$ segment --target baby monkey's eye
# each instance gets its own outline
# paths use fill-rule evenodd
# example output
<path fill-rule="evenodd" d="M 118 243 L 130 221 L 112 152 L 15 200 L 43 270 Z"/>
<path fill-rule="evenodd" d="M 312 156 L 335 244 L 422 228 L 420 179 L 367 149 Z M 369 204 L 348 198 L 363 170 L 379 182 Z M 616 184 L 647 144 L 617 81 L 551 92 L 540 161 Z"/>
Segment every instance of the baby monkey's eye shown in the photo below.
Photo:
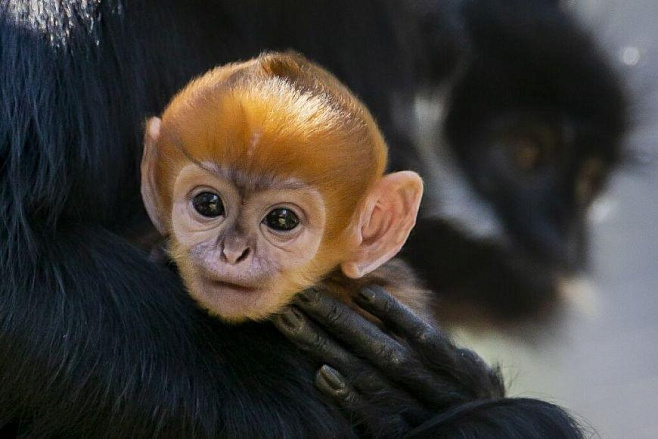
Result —
<path fill-rule="evenodd" d="M 288 231 L 294 229 L 299 223 L 299 219 L 293 211 L 285 208 L 276 208 L 268 213 L 263 222 L 270 228 L 279 231 Z"/>
<path fill-rule="evenodd" d="M 218 194 L 210 192 L 203 192 L 196 195 L 192 200 L 193 207 L 198 213 L 205 217 L 214 218 L 223 215 L 225 212 L 224 206 Z"/>

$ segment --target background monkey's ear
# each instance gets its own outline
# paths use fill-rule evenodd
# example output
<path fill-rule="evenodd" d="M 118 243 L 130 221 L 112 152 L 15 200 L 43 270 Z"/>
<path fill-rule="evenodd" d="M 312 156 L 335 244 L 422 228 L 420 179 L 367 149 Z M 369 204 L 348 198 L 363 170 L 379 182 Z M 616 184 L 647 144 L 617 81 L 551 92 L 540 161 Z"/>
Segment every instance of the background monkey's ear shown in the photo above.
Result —
<path fill-rule="evenodd" d="M 152 117 L 147 121 L 144 138 L 142 162 L 141 163 L 141 190 L 142 198 L 148 214 L 154 225 L 161 234 L 165 235 L 164 219 L 160 208 L 155 177 L 156 162 L 158 154 L 157 147 L 157 142 L 160 136 L 161 120 L 156 117 Z"/>
<path fill-rule="evenodd" d="M 347 261 L 341 264 L 341 269 L 346 276 L 353 278 L 359 278 L 374 270 L 395 256 L 400 250 L 406 241 L 412 228 L 414 227 L 423 191 L 423 182 L 417 173 L 409 171 L 403 171 L 385 175 L 375 186 L 365 200 L 357 226 L 357 232 L 360 242 Z"/>

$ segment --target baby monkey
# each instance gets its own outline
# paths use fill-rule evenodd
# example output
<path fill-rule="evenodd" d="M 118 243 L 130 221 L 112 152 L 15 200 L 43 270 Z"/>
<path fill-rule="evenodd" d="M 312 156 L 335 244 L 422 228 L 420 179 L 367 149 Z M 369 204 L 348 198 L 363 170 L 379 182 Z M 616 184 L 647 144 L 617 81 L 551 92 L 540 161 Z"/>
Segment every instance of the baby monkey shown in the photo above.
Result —
<path fill-rule="evenodd" d="M 265 319 L 290 303 L 296 293 L 319 283 L 348 303 L 361 285 L 371 282 L 382 285 L 412 308 L 423 311 L 426 300 L 423 290 L 417 287 L 412 272 L 399 261 L 390 261 L 404 244 L 415 222 L 423 187 L 421 178 L 414 172 L 404 171 L 384 175 L 388 149 L 375 121 L 364 105 L 331 74 L 296 53 L 266 53 L 252 60 L 219 67 L 192 81 L 169 104 L 161 117 L 148 120 L 142 164 L 142 196 L 150 218 L 167 241 L 167 251 L 176 264 L 191 295 L 211 313 L 228 322 Z"/>

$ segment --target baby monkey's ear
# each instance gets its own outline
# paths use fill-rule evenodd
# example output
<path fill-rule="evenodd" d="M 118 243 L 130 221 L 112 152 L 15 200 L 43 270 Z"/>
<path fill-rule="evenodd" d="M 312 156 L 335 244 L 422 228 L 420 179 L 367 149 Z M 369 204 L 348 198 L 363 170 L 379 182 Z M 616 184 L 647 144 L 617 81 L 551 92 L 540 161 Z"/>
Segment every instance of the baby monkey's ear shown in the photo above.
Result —
<path fill-rule="evenodd" d="M 359 243 L 345 262 L 341 264 L 342 272 L 350 278 L 359 278 L 374 270 L 395 256 L 406 241 L 411 230 L 415 224 L 423 191 L 423 182 L 417 173 L 409 171 L 403 171 L 385 175 L 374 187 L 367 197 L 361 208 L 361 214 L 358 218 L 357 231 Z"/>
<path fill-rule="evenodd" d="M 148 214 L 154 225 L 161 234 L 166 234 L 165 224 L 162 211 L 159 205 L 159 199 L 157 189 L 155 172 L 158 153 L 157 148 L 157 143 L 160 136 L 161 120 L 156 117 L 152 117 L 147 122 L 144 138 L 142 162 L 141 163 L 141 190 L 142 198 Z"/>

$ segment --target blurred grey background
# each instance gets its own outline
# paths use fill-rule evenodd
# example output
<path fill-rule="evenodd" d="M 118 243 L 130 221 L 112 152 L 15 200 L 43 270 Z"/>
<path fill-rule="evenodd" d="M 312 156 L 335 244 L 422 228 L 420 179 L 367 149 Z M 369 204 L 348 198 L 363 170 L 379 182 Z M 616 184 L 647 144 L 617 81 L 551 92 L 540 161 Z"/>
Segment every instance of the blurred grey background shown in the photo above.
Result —
<path fill-rule="evenodd" d="M 571 0 L 564 3 L 596 37 L 620 73 L 631 96 L 633 125 L 626 142 L 630 160 L 615 175 L 606 194 L 592 208 L 591 275 L 571 287 L 571 307 L 555 329 L 549 333 L 509 335 L 459 332 L 456 340 L 471 344 L 490 361 L 500 362 L 513 395 L 539 397 L 567 407 L 595 430 L 595 437 L 653 439 L 658 438 L 658 111 L 658 0 Z"/>

